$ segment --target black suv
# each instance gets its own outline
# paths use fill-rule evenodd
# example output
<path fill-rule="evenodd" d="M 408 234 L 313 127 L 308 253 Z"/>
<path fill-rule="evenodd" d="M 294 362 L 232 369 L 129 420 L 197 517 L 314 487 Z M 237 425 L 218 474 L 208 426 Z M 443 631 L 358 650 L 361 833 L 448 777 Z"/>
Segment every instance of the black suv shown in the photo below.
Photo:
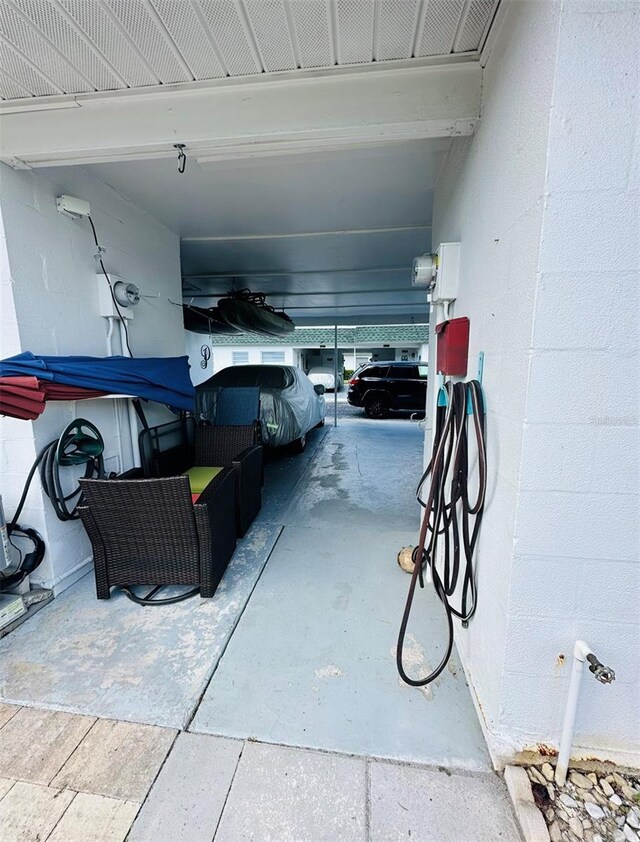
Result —
<path fill-rule="evenodd" d="M 427 373 L 426 363 L 388 361 L 368 363 L 360 367 L 349 380 L 347 398 L 350 405 L 364 407 L 366 415 L 371 418 L 384 418 L 390 410 L 411 410 L 424 412 L 426 407 Z"/>

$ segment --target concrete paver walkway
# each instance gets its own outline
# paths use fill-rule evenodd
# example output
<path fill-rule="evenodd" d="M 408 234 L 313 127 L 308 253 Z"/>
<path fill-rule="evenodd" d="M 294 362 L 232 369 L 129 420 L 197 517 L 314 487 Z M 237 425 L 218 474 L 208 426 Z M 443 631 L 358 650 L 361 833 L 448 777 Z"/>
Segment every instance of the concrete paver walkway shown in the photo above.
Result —
<path fill-rule="evenodd" d="M 2 705 L 0 736 L 0 839 L 4 842 L 228 842 L 253 839 L 285 842 L 388 842 L 404 839 L 432 842 L 516 842 L 519 836 L 502 782 L 493 773 L 460 773 L 343 755 L 181 732 L 168 729 Z M 22 747 L 29 747 L 27 761 L 10 749 L 18 736 Z M 39 741 L 49 727 L 55 735 L 44 748 Z"/>

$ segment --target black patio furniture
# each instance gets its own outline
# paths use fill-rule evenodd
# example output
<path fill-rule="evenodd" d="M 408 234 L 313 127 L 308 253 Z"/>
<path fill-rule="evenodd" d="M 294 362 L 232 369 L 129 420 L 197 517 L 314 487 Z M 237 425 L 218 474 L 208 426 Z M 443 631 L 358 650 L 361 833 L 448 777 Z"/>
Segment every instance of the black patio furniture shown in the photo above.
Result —
<path fill-rule="evenodd" d="M 119 586 L 126 590 L 136 585 L 189 585 L 198 589 L 202 597 L 212 597 L 234 551 L 236 543 L 235 514 L 235 468 L 224 468 L 207 486 L 194 504 L 188 478 L 184 476 L 148 479 L 117 478 L 108 480 L 80 479 L 85 503 L 78 510 L 92 545 L 94 558 L 97 599 L 109 599 L 111 587 Z"/>
<path fill-rule="evenodd" d="M 146 477 L 165 477 L 183 473 L 190 468 L 204 467 L 231 468 L 235 471 L 236 489 L 236 519 L 238 536 L 242 538 L 260 510 L 262 505 L 261 490 L 263 474 L 263 447 L 256 443 L 256 428 L 253 424 L 215 426 L 196 424 L 193 418 L 181 419 L 143 431 L 140 435 L 140 448 L 143 471 Z"/>

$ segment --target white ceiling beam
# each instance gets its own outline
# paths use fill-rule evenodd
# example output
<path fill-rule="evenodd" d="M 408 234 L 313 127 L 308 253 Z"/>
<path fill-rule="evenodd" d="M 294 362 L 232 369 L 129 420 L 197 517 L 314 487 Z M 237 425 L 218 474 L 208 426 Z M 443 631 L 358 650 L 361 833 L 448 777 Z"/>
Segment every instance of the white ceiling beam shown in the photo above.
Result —
<path fill-rule="evenodd" d="M 158 91 L 83 95 L 56 98 L 63 108 L 70 100 L 80 106 L 60 112 L 31 110 L 29 101 L 18 114 L 15 101 L 11 103 L 12 113 L 4 113 L 0 105 L 0 159 L 9 163 L 19 161 L 33 167 L 82 164 L 174 156 L 174 143 L 185 143 L 188 157 L 203 160 L 273 154 L 358 144 L 471 134 L 480 115 L 481 73 L 478 63 L 461 63 L 438 67 L 429 66 L 378 71 L 291 76 L 197 87 L 173 87 Z"/>

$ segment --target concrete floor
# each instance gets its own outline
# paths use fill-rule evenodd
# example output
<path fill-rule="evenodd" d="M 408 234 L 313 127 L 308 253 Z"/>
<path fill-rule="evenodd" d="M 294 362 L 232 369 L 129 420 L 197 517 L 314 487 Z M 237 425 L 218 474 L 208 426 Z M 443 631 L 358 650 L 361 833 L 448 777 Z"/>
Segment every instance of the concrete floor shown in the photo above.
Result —
<path fill-rule="evenodd" d="M 408 421 L 372 422 L 353 418 L 338 428 L 313 431 L 305 455 L 274 454 L 267 465 L 264 509 L 236 553 L 215 599 L 145 610 L 116 595 L 108 602 L 95 601 L 92 577 L 87 577 L 0 643 L 0 699 L 0 723 L 0 820 L 2 841 L 49 840 L 56 842 L 182 842 L 255 840 L 435 840 L 443 842 L 519 839 L 503 783 L 493 774 L 460 666 L 455 656 L 437 683 L 424 692 L 404 686 L 396 676 L 393 651 L 408 580 L 394 561 L 399 546 L 415 541 L 417 522 L 414 487 L 422 465 L 422 432 Z M 408 660 L 418 674 L 440 657 L 444 627 L 441 609 L 430 592 L 421 592 L 407 650 Z"/>
<path fill-rule="evenodd" d="M 489 759 L 459 662 L 455 655 L 440 679 L 423 691 L 401 683 L 395 667 L 395 642 L 409 579 L 396 564 L 398 548 L 416 541 L 417 517 L 413 483 L 421 471 L 422 437 L 415 425 L 399 422 L 354 422 L 331 430 L 314 456 L 281 518 L 284 528 L 271 557 L 196 713 L 191 731 L 398 760 L 471 769 L 489 769 Z M 430 590 L 418 592 L 415 621 L 408 639 L 407 658 L 417 674 L 441 659 L 445 628 L 441 605 Z"/>
<path fill-rule="evenodd" d="M 254 524 L 237 548 L 216 595 L 210 600 L 193 599 L 163 608 L 140 608 L 116 590 L 109 601 L 96 600 L 93 575 L 87 575 L 10 635 L 0 640 L 0 701 L 184 729 L 191 716 L 278 537 L 281 528 L 272 524 Z"/>

